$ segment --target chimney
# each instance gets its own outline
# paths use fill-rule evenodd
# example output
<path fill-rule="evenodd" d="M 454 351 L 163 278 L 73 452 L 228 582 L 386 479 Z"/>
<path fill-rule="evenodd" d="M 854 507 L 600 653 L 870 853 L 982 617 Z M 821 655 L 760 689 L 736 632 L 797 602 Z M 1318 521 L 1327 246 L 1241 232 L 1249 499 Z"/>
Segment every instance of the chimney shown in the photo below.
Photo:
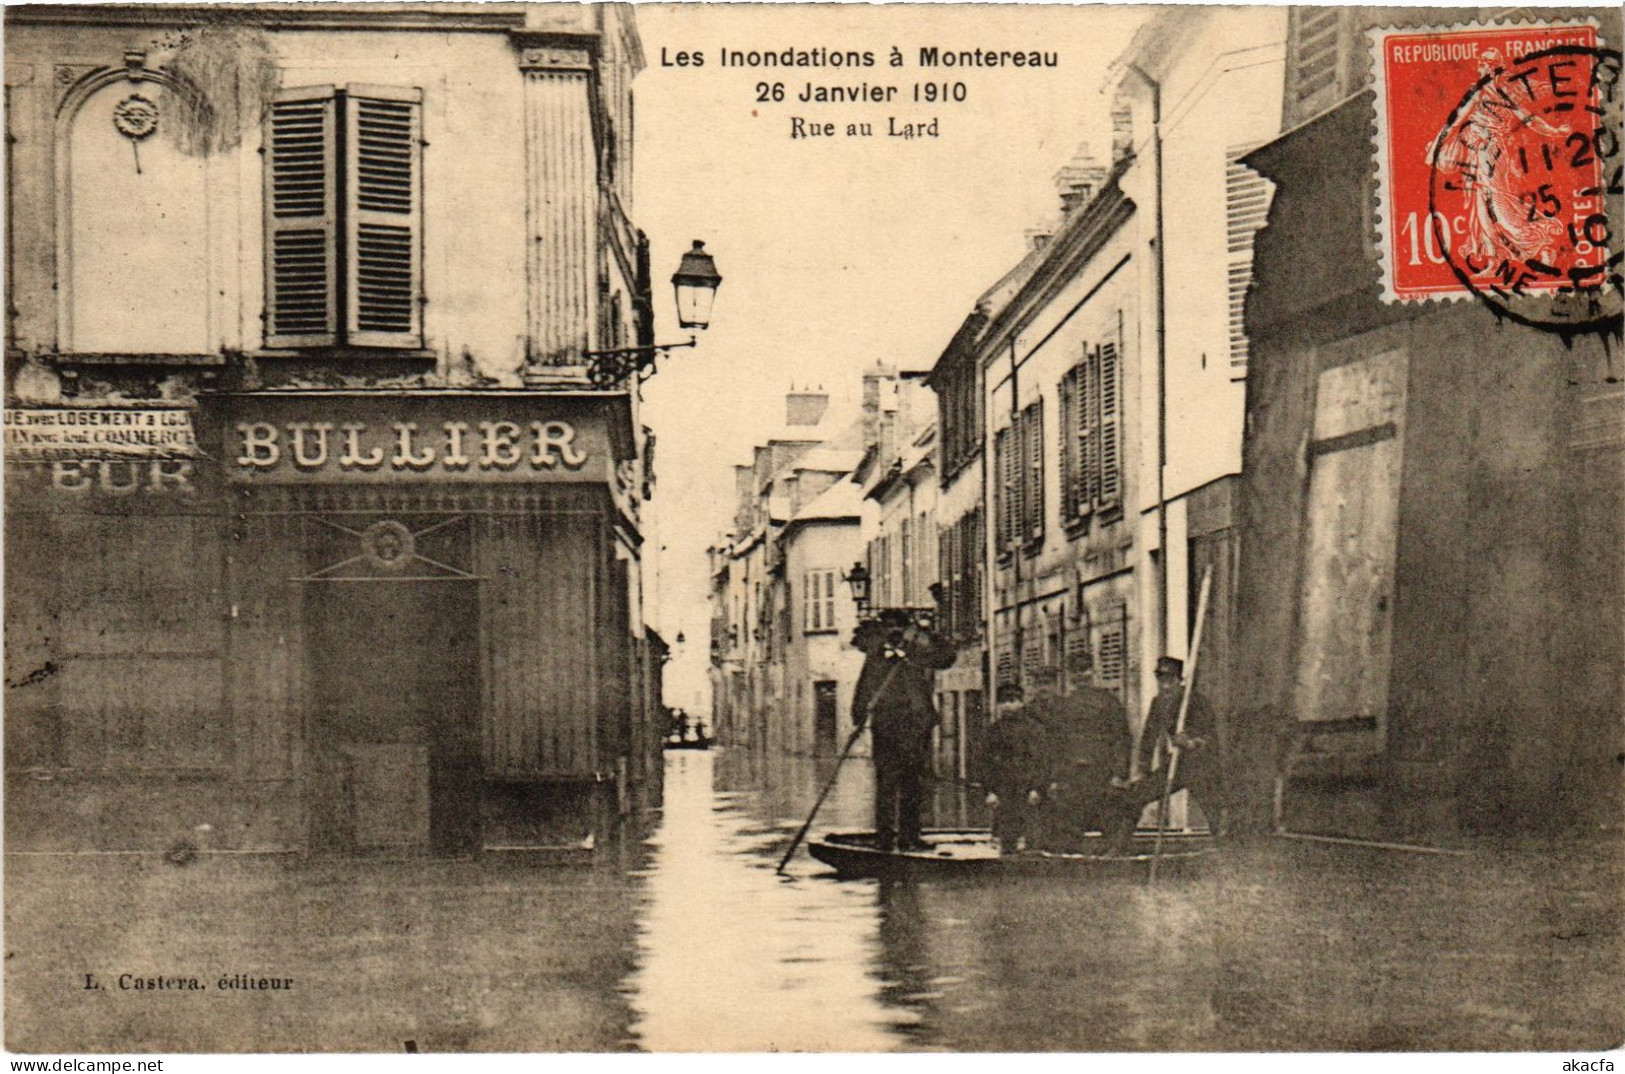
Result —
<path fill-rule="evenodd" d="M 1061 168 L 1055 175 L 1055 186 L 1061 197 L 1063 214 L 1069 214 L 1089 201 L 1104 182 L 1108 170 L 1090 154 L 1088 143 L 1082 143 L 1070 162 Z"/>
<path fill-rule="evenodd" d="M 786 424 L 792 427 L 805 427 L 819 425 L 829 405 L 829 394 L 821 389 L 813 389 L 791 390 L 786 396 Z"/>
<path fill-rule="evenodd" d="M 1115 166 L 1134 154 L 1133 111 L 1128 97 L 1121 90 L 1114 100 L 1111 112 L 1112 132 L 1112 161 Z"/>

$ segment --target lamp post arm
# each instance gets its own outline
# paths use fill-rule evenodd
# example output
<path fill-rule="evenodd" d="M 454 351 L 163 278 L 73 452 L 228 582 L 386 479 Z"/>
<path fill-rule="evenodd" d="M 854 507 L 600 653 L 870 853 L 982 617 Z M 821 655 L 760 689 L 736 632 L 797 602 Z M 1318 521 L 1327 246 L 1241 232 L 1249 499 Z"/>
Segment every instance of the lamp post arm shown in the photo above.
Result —
<path fill-rule="evenodd" d="M 657 357 L 672 350 L 697 346 L 697 336 L 691 336 L 687 342 L 646 345 L 608 350 L 583 352 L 588 361 L 588 377 L 596 387 L 615 388 L 635 374 L 640 383 L 652 375 Z"/>

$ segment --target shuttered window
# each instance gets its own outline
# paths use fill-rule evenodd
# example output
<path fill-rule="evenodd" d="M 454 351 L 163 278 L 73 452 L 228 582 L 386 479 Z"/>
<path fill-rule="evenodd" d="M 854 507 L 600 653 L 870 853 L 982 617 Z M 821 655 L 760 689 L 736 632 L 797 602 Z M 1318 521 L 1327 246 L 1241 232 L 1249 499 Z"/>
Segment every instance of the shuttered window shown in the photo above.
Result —
<path fill-rule="evenodd" d="M 1105 511 L 1121 506 L 1123 480 L 1121 359 L 1117 343 L 1103 343 L 1098 349 L 1096 366 L 1098 385 L 1095 395 L 1098 407 L 1094 453 L 1098 461 L 1098 482 L 1094 490 L 1095 511 Z"/>
<path fill-rule="evenodd" d="M 1025 486 L 1023 496 L 1023 536 L 1028 541 L 1041 541 L 1044 531 L 1044 435 L 1043 402 L 1041 400 L 1028 406 L 1022 413 L 1022 443 L 1023 469 L 1021 477 Z"/>
<path fill-rule="evenodd" d="M 413 348 L 422 346 L 422 176 L 421 91 L 414 89 L 356 85 L 309 87 L 281 91 L 271 109 L 266 143 L 267 263 L 266 335 L 268 347 L 335 346 Z"/>
<path fill-rule="evenodd" d="M 1001 558 L 1009 554 L 1013 547 L 1019 499 L 1019 489 L 1014 480 L 1015 470 L 1015 452 L 1013 448 L 1013 428 L 1005 428 L 995 434 L 994 457 L 995 497 L 995 531 L 997 542 L 997 553 Z"/>
<path fill-rule="evenodd" d="M 803 633 L 812 633 L 832 631 L 836 629 L 835 610 L 835 577 L 837 572 L 831 569 L 819 569 L 805 572 L 803 582 Z"/>
<path fill-rule="evenodd" d="M 1080 522 L 1095 512 L 1107 512 L 1121 506 L 1123 481 L 1121 399 L 1121 360 L 1117 344 L 1109 343 L 1086 349 L 1083 359 L 1064 376 L 1058 387 L 1061 402 L 1060 441 L 1063 522 Z"/>

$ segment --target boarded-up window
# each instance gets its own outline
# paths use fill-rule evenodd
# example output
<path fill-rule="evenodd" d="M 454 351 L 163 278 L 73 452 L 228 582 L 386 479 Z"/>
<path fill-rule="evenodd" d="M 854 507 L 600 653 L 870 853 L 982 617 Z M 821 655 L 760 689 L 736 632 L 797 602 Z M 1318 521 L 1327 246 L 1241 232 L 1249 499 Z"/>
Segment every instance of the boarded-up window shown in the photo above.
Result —
<path fill-rule="evenodd" d="M 275 347 L 342 346 L 408 348 L 422 346 L 422 240 L 421 91 L 379 86 L 320 87 L 283 90 L 271 108 L 266 139 L 266 344 Z"/>
<path fill-rule="evenodd" d="M 1395 350 L 1322 371 L 1317 383 L 1310 466 L 1294 709 L 1298 719 L 1308 721 L 1369 720 L 1384 734 L 1387 713 L 1400 473 L 1403 453 L 1407 357 Z"/>

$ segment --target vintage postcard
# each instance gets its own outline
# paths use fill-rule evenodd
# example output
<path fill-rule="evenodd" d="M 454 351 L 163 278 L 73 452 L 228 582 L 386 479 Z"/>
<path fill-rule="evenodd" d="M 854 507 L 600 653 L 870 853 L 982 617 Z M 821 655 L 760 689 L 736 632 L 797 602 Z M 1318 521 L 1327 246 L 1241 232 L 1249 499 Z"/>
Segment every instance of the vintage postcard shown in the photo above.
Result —
<path fill-rule="evenodd" d="M 1625 715 L 1625 434 L 1619 9 L 1281 6 L 325 3 L 15 4 L 5 8 L 4 1043 L 14 1069 L 139 1071 L 200 1055 L 380 1056 L 668 1053 L 1084 1053 L 1105 1066 L 1189 1053 L 1539 1053 L 1552 1070 L 1610 1071 L 1620 1049 Z"/>

